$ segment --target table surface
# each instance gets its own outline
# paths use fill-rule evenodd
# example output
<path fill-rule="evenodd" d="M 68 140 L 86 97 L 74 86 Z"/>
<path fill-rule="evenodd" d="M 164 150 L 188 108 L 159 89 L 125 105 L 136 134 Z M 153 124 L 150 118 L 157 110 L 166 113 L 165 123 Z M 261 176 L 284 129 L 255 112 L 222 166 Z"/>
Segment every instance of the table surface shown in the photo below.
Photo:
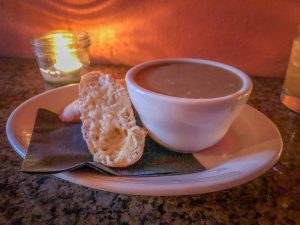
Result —
<path fill-rule="evenodd" d="M 283 80 L 279 78 L 252 77 L 255 87 L 248 103 L 269 117 L 278 127 L 282 135 L 284 146 L 283 154 L 278 162 L 272 169 L 262 176 L 246 184 L 227 190 L 213 193 L 189 196 L 165 197 L 132 196 L 95 190 L 70 183 L 50 175 L 31 175 L 20 173 L 20 167 L 22 160 L 14 151 L 8 142 L 5 132 L 5 124 L 11 112 L 22 102 L 35 95 L 53 87 L 44 83 L 34 60 L 28 59 L 6 58 L 0 57 L 0 195 L 0 224 L 143 224 L 205 224 L 209 225 L 220 224 L 300 224 L 300 134 L 300 114 L 291 111 L 283 106 L 280 101 L 280 93 Z M 101 65 L 94 65 L 91 70 L 101 70 L 112 74 L 118 78 L 123 77 L 129 68 L 125 66 Z"/>

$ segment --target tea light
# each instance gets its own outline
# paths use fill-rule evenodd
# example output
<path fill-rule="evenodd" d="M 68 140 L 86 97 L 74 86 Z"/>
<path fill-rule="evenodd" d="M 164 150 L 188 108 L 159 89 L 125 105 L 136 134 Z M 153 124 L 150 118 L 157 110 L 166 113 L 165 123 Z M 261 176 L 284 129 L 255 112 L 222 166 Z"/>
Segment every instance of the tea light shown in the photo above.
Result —
<path fill-rule="evenodd" d="M 90 44 L 90 40 L 88 34 L 84 32 L 78 32 L 66 31 L 62 30 L 60 31 L 54 31 L 33 39 L 32 43 L 36 58 L 40 68 L 40 71 L 44 79 L 50 83 L 63 84 L 78 82 L 83 74 L 87 72 L 90 62 L 88 51 Z"/>

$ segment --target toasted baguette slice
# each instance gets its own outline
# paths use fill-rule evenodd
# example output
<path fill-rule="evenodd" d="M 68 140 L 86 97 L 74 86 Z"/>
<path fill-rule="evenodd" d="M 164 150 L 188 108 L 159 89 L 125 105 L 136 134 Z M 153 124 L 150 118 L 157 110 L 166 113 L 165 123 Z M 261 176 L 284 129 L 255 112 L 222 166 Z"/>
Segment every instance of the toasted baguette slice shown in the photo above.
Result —
<path fill-rule="evenodd" d="M 76 100 L 72 102 L 64 108 L 62 112 L 60 113 L 59 117 L 62 122 L 79 122 L 81 121 L 80 118 L 81 113 L 80 112 L 79 99 Z"/>
<path fill-rule="evenodd" d="M 82 130 L 83 136 L 87 144 L 89 150 L 93 156 L 95 161 L 99 162 L 111 167 L 125 167 L 131 165 L 139 160 L 143 153 L 145 138 L 147 133 L 145 129 L 137 126 L 127 91 L 121 84 L 117 82 L 109 75 L 98 72 L 92 72 L 83 76 L 80 82 L 79 89 L 79 99 L 82 124 Z"/>
<path fill-rule="evenodd" d="M 62 112 L 60 113 L 59 117 L 62 122 L 79 122 L 81 121 L 80 117 L 81 115 L 79 107 L 79 99 L 76 100 L 72 102 L 64 108 Z M 126 87 L 124 79 L 116 79 L 116 81 L 125 87 Z"/>

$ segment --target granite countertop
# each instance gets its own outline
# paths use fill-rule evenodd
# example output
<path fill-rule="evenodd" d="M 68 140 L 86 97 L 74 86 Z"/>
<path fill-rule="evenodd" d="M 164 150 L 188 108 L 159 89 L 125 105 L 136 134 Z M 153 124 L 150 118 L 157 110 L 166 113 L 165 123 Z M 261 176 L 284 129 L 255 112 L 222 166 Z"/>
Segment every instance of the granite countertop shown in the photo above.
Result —
<path fill-rule="evenodd" d="M 132 196 L 95 190 L 67 182 L 50 175 L 28 175 L 20 172 L 21 159 L 13 150 L 6 137 L 5 130 L 5 124 L 11 112 L 21 103 L 25 100 L 52 87 L 45 85 L 34 60 L 0 57 L 0 188 L 0 224 L 150 224 L 204 224 L 208 225 L 223 224 L 259 224 L 263 225 L 272 224 L 300 224 L 300 115 L 287 109 L 280 102 L 279 97 L 283 80 L 279 78 L 271 78 L 253 77 L 254 89 L 249 103 L 269 117 L 278 127 L 282 135 L 284 146 L 283 154 L 278 163 L 264 175 L 246 184 L 227 190 L 213 193 L 189 196 L 165 197 Z M 112 74 L 116 77 L 123 77 L 128 68 L 123 66 L 97 65 L 92 69 L 101 69 Z"/>

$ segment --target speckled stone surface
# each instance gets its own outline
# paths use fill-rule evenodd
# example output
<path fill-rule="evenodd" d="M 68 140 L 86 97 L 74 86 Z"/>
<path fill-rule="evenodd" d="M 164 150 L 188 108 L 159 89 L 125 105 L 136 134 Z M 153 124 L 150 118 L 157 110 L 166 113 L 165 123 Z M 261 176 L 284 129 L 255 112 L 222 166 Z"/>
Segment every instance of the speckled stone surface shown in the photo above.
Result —
<path fill-rule="evenodd" d="M 44 82 L 40 75 L 35 60 L 4 58 L 0 58 L 0 224 L 61 224 L 65 225 L 74 224 L 142 224 L 201 224 L 205 225 L 228 224 L 259 224 L 263 225 L 274 224 L 300 224 L 300 115 L 289 110 L 280 103 L 279 97 L 283 80 L 278 78 L 253 78 L 254 88 L 249 104 L 266 114 L 278 127 L 282 135 L 284 143 L 284 152 L 278 163 L 264 175 L 244 185 L 221 192 L 191 196 L 165 197 L 131 196 L 95 190 L 70 183 L 49 175 L 27 175 L 20 172 L 21 159 L 12 149 L 6 138 L 5 131 L 6 121 L 13 109 L 25 100 L 49 88 Z M 128 67 L 102 66 L 94 66 L 94 69 L 101 69 L 111 73 L 117 77 L 123 77 Z"/>

